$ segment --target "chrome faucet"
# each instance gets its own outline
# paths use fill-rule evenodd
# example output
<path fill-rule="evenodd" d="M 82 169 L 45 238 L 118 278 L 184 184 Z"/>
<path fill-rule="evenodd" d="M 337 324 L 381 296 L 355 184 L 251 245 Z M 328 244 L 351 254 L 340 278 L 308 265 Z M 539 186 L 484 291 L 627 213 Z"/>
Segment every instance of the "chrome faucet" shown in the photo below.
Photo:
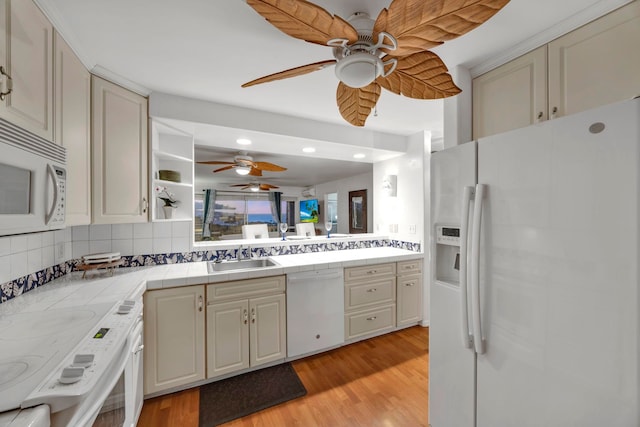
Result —
<path fill-rule="evenodd" d="M 248 255 L 246 256 L 244 255 L 243 250 L 244 245 L 241 244 L 238 249 L 236 255 L 237 261 L 240 261 L 244 259 L 251 259 L 251 247 L 252 246 L 248 245 L 246 247 L 248 251 Z"/>

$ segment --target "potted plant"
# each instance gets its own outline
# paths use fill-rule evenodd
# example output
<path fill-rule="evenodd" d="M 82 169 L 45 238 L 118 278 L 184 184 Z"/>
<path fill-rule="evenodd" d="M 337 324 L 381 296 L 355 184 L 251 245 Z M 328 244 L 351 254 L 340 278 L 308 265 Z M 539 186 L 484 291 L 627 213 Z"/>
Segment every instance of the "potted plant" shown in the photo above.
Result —
<path fill-rule="evenodd" d="M 163 208 L 165 219 L 171 219 L 173 216 L 173 211 L 179 203 L 174 194 L 168 191 L 167 187 L 161 186 L 156 186 L 155 189 L 156 196 L 164 202 Z"/>

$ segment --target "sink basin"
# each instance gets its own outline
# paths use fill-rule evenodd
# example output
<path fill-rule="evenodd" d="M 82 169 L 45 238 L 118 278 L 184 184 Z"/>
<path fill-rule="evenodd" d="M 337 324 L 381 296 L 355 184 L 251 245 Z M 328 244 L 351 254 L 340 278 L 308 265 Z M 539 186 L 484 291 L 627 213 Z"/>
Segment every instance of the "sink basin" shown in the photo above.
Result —
<path fill-rule="evenodd" d="M 261 268 L 277 266 L 275 262 L 267 258 L 260 258 L 258 259 L 249 259 L 237 261 L 210 262 L 207 264 L 208 272 L 211 273 L 225 271 L 230 271 L 250 269 L 257 269 Z"/>

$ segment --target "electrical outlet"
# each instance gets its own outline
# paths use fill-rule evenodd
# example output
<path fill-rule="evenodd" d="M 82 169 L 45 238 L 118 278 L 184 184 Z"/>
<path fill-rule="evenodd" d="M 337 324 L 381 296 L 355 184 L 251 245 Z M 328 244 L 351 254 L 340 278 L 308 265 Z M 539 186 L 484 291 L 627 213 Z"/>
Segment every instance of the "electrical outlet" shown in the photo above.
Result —
<path fill-rule="evenodd" d="M 409 228 L 409 233 L 412 234 L 416 234 L 416 225 L 414 224 L 410 224 L 408 228 Z"/>

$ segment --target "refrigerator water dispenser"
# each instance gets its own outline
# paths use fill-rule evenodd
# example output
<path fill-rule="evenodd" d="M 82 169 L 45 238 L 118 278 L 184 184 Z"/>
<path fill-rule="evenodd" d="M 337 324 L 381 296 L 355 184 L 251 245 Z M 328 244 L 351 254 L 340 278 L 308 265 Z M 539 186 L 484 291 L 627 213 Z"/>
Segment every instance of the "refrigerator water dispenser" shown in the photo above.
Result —
<path fill-rule="evenodd" d="M 460 251 L 460 227 L 449 225 L 436 225 L 436 272 L 435 270 L 436 280 L 456 285 L 459 285 Z"/>

